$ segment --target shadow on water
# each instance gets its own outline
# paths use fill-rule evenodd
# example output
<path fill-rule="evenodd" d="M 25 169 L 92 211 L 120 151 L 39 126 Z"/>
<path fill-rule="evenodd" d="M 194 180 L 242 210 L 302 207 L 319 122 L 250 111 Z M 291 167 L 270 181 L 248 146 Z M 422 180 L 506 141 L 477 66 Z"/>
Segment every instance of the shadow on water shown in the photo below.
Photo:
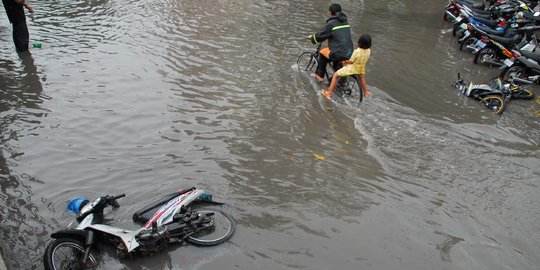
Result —
<path fill-rule="evenodd" d="M 27 254 L 27 259 L 40 257 L 39 248 L 42 244 L 40 241 L 47 233 L 39 213 L 38 206 L 44 202 L 36 201 L 31 188 L 32 184 L 41 182 L 34 177 L 24 173 L 19 175 L 13 174 L 10 168 L 17 167 L 17 161 L 24 153 L 18 151 L 17 146 L 18 139 L 22 136 L 32 136 L 32 130 L 39 128 L 40 118 L 47 116 L 40 107 L 43 101 L 42 92 L 42 86 L 34 60 L 30 52 L 18 54 L 18 60 L 0 60 L 0 116 L 0 138 L 1 142 L 0 161 L 0 195 L 2 203 L 0 207 L 0 232 L 3 252 L 6 262 L 13 269 L 29 269 L 35 262 L 22 260 L 18 254 Z"/>

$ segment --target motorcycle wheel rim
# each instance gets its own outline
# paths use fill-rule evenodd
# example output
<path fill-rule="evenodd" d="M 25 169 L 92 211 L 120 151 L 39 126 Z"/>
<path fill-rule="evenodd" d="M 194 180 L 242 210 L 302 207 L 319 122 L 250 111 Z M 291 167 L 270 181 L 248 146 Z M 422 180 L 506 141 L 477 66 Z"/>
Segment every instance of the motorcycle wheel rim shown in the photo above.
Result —
<path fill-rule="evenodd" d="M 63 270 L 91 269 L 97 265 L 97 260 L 90 253 L 85 266 L 81 265 L 81 262 L 84 257 L 85 251 L 82 247 L 74 243 L 64 242 L 55 247 L 52 253 L 51 259 L 54 269 Z"/>
<path fill-rule="evenodd" d="M 208 220 L 204 226 L 201 230 L 191 235 L 191 237 L 196 239 L 201 242 L 211 242 L 218 241 L 227 236 L 232 227 L 231 221 L 225 216 L 219 212 L 212 211 L 200 210 L 199 213 L 203 215 L 210 213 L 215 213 Z"/>

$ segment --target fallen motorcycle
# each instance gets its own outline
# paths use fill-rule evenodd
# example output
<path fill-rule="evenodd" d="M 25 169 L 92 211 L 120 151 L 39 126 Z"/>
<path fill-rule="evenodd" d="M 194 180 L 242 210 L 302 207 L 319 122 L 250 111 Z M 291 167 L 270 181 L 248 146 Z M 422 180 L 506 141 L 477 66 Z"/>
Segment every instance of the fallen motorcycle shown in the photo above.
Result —
<path fill-rule="evenodd" d="M 209 204 L 222 204 L 212 201 L 212 196 L 199 189 L 193 187 L 173 193 L 167 195 L 132 215 L 134 222 L 141 224 L 142 228 L 132 231 L 104 224 L 104 209 L 110 206 L 114 208 L 119 208 L 117 199 L 125 197 L 125 193 L 115 196 L 106 195 L 98 198 L 91 202 L 83 198 L 77 198 L 70 201 L 68 209 L 76 214 L 77 227 L 73 229 L 61 230 L 50 235 L 54 240 L 47 247 L 43 258 L 45 269 L 90 269 L 95 268 L 99 265 L 97 252 L 100 244 L 112 244 L 120 258 L 128 258 L 139 255 L 151 255 L 159 252 L 172 244 L 180 244 L 185 242 L 200 246 L 212 246 L 220 244 L 231 238 L 235 229 L 235 221 L 230 215 L 220 210 L 206 207 Z M 197 205 L 205 205 L 198 208 Z"/>
<path fill-rule="evenodd" d="M 503 113 L 511 99 L 531 99 L 535 96 L 530 90 L 526 89 L 518 83 L 527 83 L 529 82 L 519 78 L 511 77 L 506 81 L 504 81 L 498 77 L 492 79 L 486 84 L 474 84 L 471 82 L 466 84 L 458 72 L 458 79 L 453 82 L 452 86 L 462 93 L 462 94 L 475 100 L 477 100 L 487 108 L 499 115 Z"/>

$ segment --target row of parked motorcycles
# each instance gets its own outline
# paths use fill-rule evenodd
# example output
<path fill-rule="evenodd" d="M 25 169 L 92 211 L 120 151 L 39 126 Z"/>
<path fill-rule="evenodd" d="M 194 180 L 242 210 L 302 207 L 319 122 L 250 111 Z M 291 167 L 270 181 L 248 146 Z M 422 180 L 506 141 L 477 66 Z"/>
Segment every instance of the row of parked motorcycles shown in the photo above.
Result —
<path fill-rule="evenodd" d="M 480 101 L 489 109 L 499 114 L 503 113 L 511 99 L 534 99 L 534 93 L 522 86 L 526 84 L 540 83 L 540 53 L 536 49 L 538 45 L 538 40 L 535 32 L 540 31 L 540 12 L 533 11 L 539 1 L 515 0 L 449 0 L 443 18 L 452 25 L 452 34 L 457 38 L 460 50 L 474 54 L 474 63 L 501 69 L 499 76 L 491 80 L 486 84 L 465 83 L 458 73 L 458 78 L 452 85 L 467 96 Z"/>

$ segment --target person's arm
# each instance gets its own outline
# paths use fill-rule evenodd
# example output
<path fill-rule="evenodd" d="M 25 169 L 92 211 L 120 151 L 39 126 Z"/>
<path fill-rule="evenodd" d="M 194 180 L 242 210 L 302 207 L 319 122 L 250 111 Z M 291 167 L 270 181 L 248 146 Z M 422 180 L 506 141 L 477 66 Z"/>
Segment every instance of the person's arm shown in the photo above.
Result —
<path fill-rule="evenodd" d="M 349 65 L 354 63 L 358 57 L 358 50 L 354 50 L 352 55 L 349 60 L 344 60 L 342 63 L 345 65 Z"/>
<path fill-rule="evenodd" d="M 364 74 L 360 74 L 358 75 L 361 83 L 361 85 L 364 91 L 364 96 L 366 96 L 367 97 L 372 95 L 372 93 L 368 90 Z"/>
<path fill-rule="evenodd" d="M 324 41 L 330 37 L 332 36 L 332 25 L 328 23 L 320 31 L 314 35 L 312 35 L 311 34 L 310 39 L 313 44 L 316 44 Z"/>
<path fill-rule="evenodd" d="M 28 10 L 29 12 L 33 13 L 34 11 L 34 10 L 31 4 L 29 3 L 25 0 L 14 0 L 15 3 L 25 6 Z"/>

